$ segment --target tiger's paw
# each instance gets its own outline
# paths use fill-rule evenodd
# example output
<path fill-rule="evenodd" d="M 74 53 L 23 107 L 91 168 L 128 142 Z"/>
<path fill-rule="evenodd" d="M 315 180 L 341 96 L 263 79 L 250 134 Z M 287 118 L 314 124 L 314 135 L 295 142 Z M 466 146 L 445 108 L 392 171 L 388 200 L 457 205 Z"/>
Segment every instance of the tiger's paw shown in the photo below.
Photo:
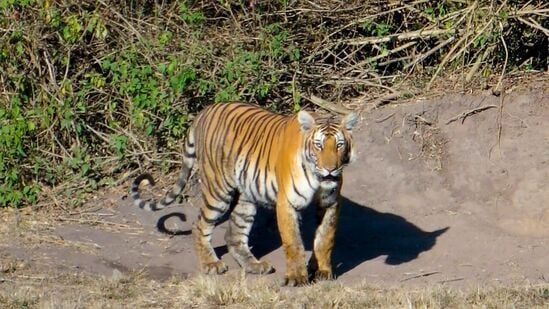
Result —
<path fill-rule="evenodd" d="M 334 278 L 333 274 L 331 270 L 316 270 L 314 276 L 314 281 L 316 282 L 318 281 L 333 280 Z"/>
<path fill-rule="evenodd" d="M 296 286 L 302 286 L 308 284 L 309 282 L 308 278 L 306 273 L 297 274 L 293 273 L 294 274 L 290 273 L 291 274 L 286 274 L 283 284 L 285 286 L 295 287 Z"/>
<path fill-rule="evenodd" d="M 255 262 L 251 262 L 245 267 L 246 271 L 247 272 L 253 274 L 269 274 L 274 272 L 275 270 L 274 268 L 269 262 L 265 261 L 259 261 Z"/>
<path fill-rule="evenodd" d="M 217 262 L 213 262 L 204 264 L 203 268 L 203 272 L 206 274 L 222 274 L 226 272 L 227 272 L 228 268 L 224 262 L 220 261 L 215 261 Z"/>

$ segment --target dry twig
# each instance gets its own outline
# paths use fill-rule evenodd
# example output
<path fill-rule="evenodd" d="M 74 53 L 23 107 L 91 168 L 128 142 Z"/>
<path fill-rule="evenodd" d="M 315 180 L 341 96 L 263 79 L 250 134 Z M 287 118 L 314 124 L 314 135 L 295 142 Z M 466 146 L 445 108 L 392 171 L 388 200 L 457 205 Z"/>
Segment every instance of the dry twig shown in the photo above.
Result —
<path fill-rule="evenodd" d="M 410 280 L 418 278 L 425 277 L 441 273 L 438 271 L 431 271 L 433 272 L 428 272 L 419 274 L 414 276 L 408 277 L 401 280 L 400 281 L 400 282 L 404 282 Z"/>
<path fill-rule="evenodd" d="M 304 97 L 312 103 L 322 108 L 335 113 L 342 114 L 346 114 L 350 112 L 350 111 L 344 108 L 338 106 L 333 103 L 330 102 L 318 97 L 314 95 L 309 96 L 311 97 Z"/>
<path fill-rule="evenodd" d="M 486 105 L 481 107 L 470 110 L 459 114 L 447 120 L 445 124 L 447 125 L 457 120 L 461 119 L 463 124 L 465 118 L 466 118 L 471 115 L 473 115 L 483 111 L 486 110 L 493 108 L 497 108 L 497 106 L 495 105 Z"/>
<path fill-rule="evenodd" d="M 428 30 L 423 29 L 419 30 L 405 33 L 401 33 L 393 34 L 382 37 L 370 37 L 358 39 L 352 39 L 341 42 L 350 45 L 364 45 L 382 43 L 389 42 L 395 40 L 399 41 L 402 40 L 408 40 L 421 38 L 424 39 L 437 36 L 444 35 L 454 35 L 456 31 L 453 29 L 434 29 Z"/>

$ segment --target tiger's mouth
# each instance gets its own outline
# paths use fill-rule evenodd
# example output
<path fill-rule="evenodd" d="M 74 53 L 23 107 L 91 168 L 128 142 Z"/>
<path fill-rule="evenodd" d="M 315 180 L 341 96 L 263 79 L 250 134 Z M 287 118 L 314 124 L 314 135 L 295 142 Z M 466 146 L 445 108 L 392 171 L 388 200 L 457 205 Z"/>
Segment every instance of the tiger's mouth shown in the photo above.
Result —
<path fill-rule="evenodd" d="M 340 176 L 329 175 L 327 176 L 320 177 L 320 186 L 325 192 L 325 190 L 329 190 L 330 194 L 334 192 L 340 182 Z"/>
<path fill-rule="evenodd" d="M 340 179 L 340 175 L 334 176 L 336 175 L 329 174 L 325 176 L 319 176 L 321 182 L 338 182 Z"/>

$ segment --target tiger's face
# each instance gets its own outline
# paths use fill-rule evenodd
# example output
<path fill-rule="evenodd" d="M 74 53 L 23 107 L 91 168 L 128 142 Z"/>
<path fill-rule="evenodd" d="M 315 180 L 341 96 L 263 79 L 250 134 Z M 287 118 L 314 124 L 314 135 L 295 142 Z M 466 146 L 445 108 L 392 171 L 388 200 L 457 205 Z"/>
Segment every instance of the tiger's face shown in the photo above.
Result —
<path fill-rule="evenodd" d="M 305 136 L 304 142 L 305 158 L 323 186 L 336 185 L 340 178 L 344 166 L 351 162 L 354 158 L 352 134 L 352 130 L 356 123 L 358 118 L 357 113 L 351 113 L 345 116 L 339 121 L 332 118 L 315 118 L 310 114 L 305 111 L 301 111 L 298 115 L 298 120 L 300 123 L 302 132 Z"/>

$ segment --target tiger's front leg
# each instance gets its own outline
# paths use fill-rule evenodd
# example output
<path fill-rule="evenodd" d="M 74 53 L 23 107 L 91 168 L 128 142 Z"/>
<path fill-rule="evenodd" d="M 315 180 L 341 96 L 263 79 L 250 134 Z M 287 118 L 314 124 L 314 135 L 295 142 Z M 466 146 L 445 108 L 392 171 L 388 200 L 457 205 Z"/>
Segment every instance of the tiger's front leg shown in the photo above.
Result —
<path fill-rule="evenodd" d="M 303 285 L 308 283 L 308 275 L 305 260 L 305 253 L 299 227 L 298 214 L 297 210 L 291 205 L 288 202 L 287 197 L 283 195 L 279 195 L 276 210 L 278 227 L 282 242 L 286 258 L 286 271 L 284 281 L 284 285 L 293 286 Z"/>
<path fill-rule="evenodd" d="M 337 202 L 329 206 L 317 205 L 317 221 L 318 225 L 315 233 L 313 254 L 310 263 L 310 269 L 315 281 L 322 280 L 328 280 L 333 279 L 333 276 L 331 260 L 332 253 L 335 241 L 335 234 L 340 211 L 340 206 Z"/>

